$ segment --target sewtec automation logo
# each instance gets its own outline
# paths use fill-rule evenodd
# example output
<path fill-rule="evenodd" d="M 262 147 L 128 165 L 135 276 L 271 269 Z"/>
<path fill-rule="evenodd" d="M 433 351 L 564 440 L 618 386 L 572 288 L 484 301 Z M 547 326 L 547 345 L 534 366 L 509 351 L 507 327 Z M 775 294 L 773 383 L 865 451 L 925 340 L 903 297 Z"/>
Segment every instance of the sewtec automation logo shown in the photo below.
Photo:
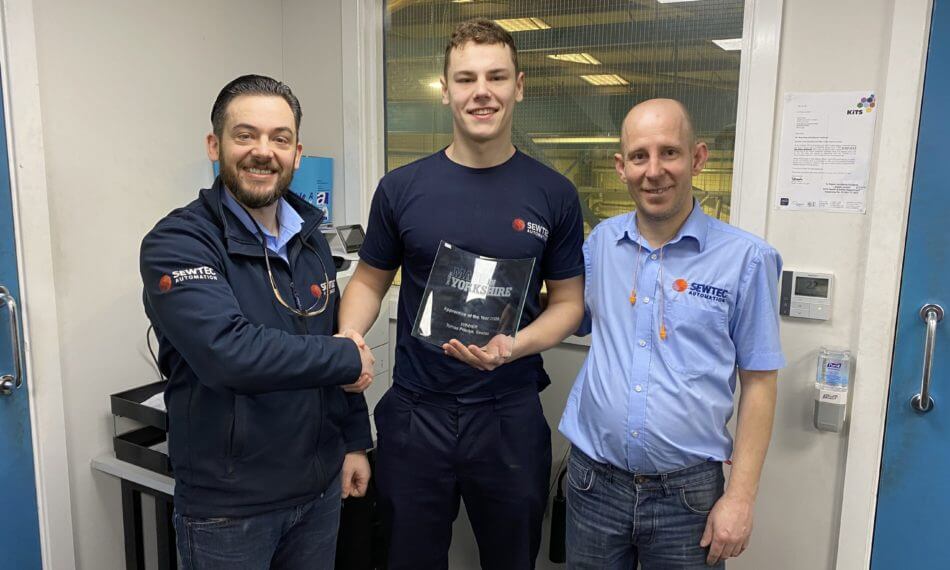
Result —
<path fill-rule="evenodd" d="M 336 292 L 336 279 L 331 279 L 329 282 L 329 288 L 327 283 L 316 284 L 316 283 L 310 285 L 310 294 L 317 299 L 321 299 L 329 290 L 329 294 L 332 295 Z"/>
<path fill-rule="evenodd" d="M 506 298 L 512 296 L 512 287 L 501 287 L 495 285 L 496 281 L 493 278 L 483 282 L 473 281 L 470 273 L 462 269 L 457 268 L 452 270 L 446 279 L 446 285 L 455 289 L 482 297 L 499 297 Z"/>
<path fill-rule="evenodd" d="M 876 105 L 876 99 L 874 94 L 870 93 L 868 96 L 862 97 L 856 104 L 854 108 L 847 109 L 846 114 L 849 115 L 861 115 L 872 112 Z"/>
<path fill-rule="evenodd" d="M 685 292 L 689 295 L 708 300 L 724 303 L 728 301 L 729 290 L 711 285 L 698 283 L 695 282 L 691 283 L 681 278 L 673 281 L 672 288 L 676 292 L 681 293 Z"/>
<path fill-rule="evenodd" d="M 518 232 L 525 232 L 539 239 L 543 242 L 547 242 L 549 235 L 549 229 L 542 225 L 532 222 L 527 222 L 521 218 L 515 218 L 512 223 L 512 229 Z"/>
<path fill-rule="evenodd" d="M 159 281 L 159 290 L 164 293 L 170 290 L 173 285 L 180 284 L 189 281 L 203 280 L 210 281 L 214 281 L 218 280 L 217 274 L 213 268 L 206 266 L 183 269 L 173 271 L 170 275 L 163 275 Z"/>

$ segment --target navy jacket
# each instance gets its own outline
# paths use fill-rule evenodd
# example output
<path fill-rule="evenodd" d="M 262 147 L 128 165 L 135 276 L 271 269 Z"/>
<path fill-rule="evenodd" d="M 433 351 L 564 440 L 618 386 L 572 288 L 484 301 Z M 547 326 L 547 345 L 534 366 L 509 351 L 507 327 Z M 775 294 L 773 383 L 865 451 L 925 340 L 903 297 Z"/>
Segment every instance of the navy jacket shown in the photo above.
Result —
<path fill-rule="evenodd" d="M 169 453 L 176 479 L 175 508 L 181 515 L 197 517 L 229 517 L 250 515 L 305 503 L 324 491 L 339 472 L 344 453 L 372 446 L 365 398 L 344 392 L 340 386 L 356 381 L 361 371 L 359 352 L 352 340 L 333 337 L 339 301 L 331 252 L 318 226 L 323 213 L 289 192 L 285 198 L 304 220 L 300 234 L 288 244 L 289 265 L 275 254 L 269 256 L 273 275 L 283 299 L 306 309 L 329 293 L 329 306 L 323 314 L 309 318 L 298 317 L 277 303 L 268 280 L 261 243 L 222 203 L 223 184 L 218 178 L 210 189 L 204 189 L 194 202 L 167 215 L 146 235 L 141 246 L 140 269 L 144 285 L 144 305 L 159 339 L 159 366 L 169 380 L 165 394 L 169 423 Z M 325 283 L 324 266 L 330 281 Z"/>

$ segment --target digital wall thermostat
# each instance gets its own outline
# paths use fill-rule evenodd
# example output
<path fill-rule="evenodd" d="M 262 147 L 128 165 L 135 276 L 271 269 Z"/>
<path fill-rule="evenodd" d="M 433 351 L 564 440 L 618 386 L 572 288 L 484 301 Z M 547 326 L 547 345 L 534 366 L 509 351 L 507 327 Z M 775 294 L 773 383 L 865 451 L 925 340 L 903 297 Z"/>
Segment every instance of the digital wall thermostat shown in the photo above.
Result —
<path fill-rule="evenodd" d="M 791 270 L 782 272 L 780 303 L 780 315 L 793 317 L 826 320 L 830 319 L 834 275 L 824 273 L 810 273 Z"/>

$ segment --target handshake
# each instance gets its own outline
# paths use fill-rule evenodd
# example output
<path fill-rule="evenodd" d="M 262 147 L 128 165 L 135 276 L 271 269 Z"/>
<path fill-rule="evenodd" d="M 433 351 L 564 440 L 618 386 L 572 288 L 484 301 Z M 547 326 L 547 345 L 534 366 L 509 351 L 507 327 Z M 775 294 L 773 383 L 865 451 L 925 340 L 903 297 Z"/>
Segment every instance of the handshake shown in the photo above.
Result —
<path fill-rule="evenodd" d="M 363 393 L 373 382 L 375 360 L 362 335 L 350 329 L 346 329 L 335 335 L 335 337 L 348 338 L 356 344 L 359 352 L 362 365 L 362 369 L 360 374 L 355 382 L 342 386 L 345 391 L 353 393 Z"/>

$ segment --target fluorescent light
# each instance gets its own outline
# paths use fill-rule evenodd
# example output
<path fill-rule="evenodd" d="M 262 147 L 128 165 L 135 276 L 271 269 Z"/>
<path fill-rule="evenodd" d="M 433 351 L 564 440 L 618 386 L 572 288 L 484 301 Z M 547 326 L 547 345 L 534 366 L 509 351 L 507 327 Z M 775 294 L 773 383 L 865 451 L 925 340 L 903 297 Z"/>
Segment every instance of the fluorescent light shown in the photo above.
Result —
<path fill-rule="evenodd" d="M 697 0 L 657 0 L 658 3 L 662 4 L 683 3 L 688 2 L 699 1 Z"/>
<path fill-rule="evenodd" d="M 563 61 L 593 65 L 601 65 L 601 62 L 591 55 L 587 53 L 567 53 L 565 54 L 557 54 L 547 55 L 548 58 L 560 61 Z"/>
<path fill-rule="evenodd" d="M 453 3 L 470 3 L 474 1 L 475 0 L 452 0 Z"/>
<path fill-rule="evenodd" d="M 712 42 L 722 49 L 728 51 L 734 51 L 741 50 L 742 44 L 742 38 L 735 38 L 731 39 L 712 40 Z"/>
<path fill-rule="evenodd" d="M 619 137 L 539 137 L 531 140 L 536 144 L 619 144 L 620 140 Z"/>
<path fill-rule="evenodd" d="M 615 74 L 597 74 L 593 75 L 580 75 L 580 78 L 589 83 L 596 86 L 610 86 L 627 85 L 630 83 L 620 76 Z"/>
<path fill-rule="evenodd" d="M 431 78 L 429 79 L 420 79 L 419 82 L 421 85 L 432 89 L 436 89 L 441 90 L 441 82 L 439 78 Z"/>
<path fill-rule="evenodd" d="M 539 18 L 530 17 L 528 18 L 501 19 L 494 21 L 505 30 L 509 32 L 533 31 L 536 30 L 550 29 L 552 27 Z"/>

